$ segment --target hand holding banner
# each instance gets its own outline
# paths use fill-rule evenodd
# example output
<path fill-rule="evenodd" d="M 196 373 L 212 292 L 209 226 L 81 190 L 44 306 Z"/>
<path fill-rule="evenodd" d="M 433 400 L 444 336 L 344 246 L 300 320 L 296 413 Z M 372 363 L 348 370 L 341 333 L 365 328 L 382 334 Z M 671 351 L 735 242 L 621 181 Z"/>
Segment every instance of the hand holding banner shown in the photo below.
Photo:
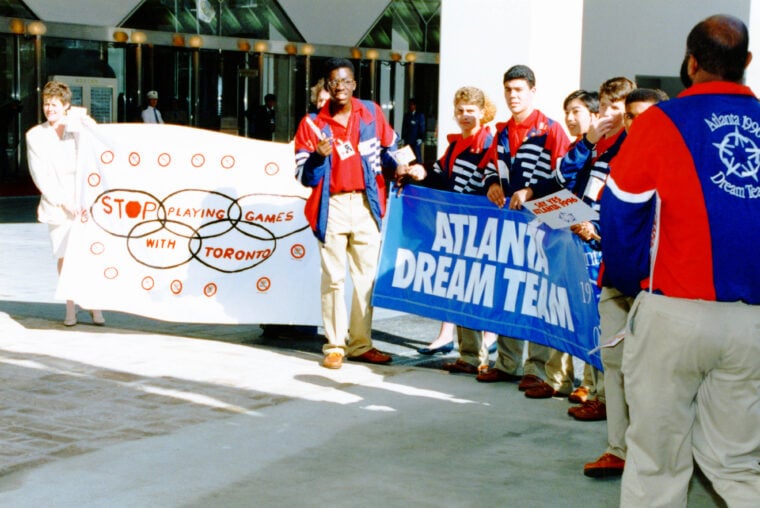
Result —
<path fill-rule="evenodd" d="M 559 229 L 566 228 L 574 224 L 592 220 L 598 220 L 599 216 L 598 213 L 567 189 L 562 190 L 535 200 L 525 202 L 523 206 L 530 211 L 542 222 L 555 229 Z"/>

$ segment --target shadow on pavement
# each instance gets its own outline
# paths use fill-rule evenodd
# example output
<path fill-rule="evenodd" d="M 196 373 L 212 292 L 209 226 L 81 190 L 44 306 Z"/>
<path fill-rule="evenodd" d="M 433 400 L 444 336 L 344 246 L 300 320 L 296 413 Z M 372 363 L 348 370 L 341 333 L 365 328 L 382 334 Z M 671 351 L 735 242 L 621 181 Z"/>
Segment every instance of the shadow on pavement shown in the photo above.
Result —
<path fill-rule="evenodd" d="M 78 313 L 79 324 L 70 328 L 63 325 L 64 306 L 60 303 L 10 301 L 0 300 L 0 311 L 8 314 L 12 319 L 28 329 L 80 330 L 86 326 L 88 332 L 157 334 L 227 342 L 251 346 L 261 346 L 285 351 L 289 350 L 308 353 L 321 354 L 325 338 L 321 333 L 304 333 L 298 329 L 307 327 L 281 327 L 277 333 L 264 333 L 262 327 L 256 324 L 227 325 L 223 324 L 191 324 L 167 322 L 114 311 L 104 311 L 107 325 L 103 327 L 92 325 L 88 311 L 81 309 Z M 401 315 L 376 321 L 373 330 L 373 341 L 376 347 L 393 355 L 393 365 L 401 365 L 440 368 L 442 363 L 455 359 L 458 354 L 456 350 L 446 355 L 425 356 L 418 354 L 416 350 L 429 342 L 410 339 L 400 333 L 416 336 L 432 337 L 437 330 L 438 322 L 415 316 Z"/>

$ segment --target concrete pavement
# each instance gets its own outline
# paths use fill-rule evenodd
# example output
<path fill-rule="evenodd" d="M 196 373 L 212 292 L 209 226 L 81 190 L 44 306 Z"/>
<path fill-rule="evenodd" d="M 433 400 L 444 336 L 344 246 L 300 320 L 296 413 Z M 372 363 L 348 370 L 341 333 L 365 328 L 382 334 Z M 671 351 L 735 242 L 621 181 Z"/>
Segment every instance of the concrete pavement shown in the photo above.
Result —
<path fill-rule="evenodd" d="M 320 367 L 320 338 L 263 339 L 258 325 L 188 325 L 167 323 L 106 311 L 107 327 L 81 324 L 69 329 L 62 325 L 63 304 L 52 300 L 56 277 L 45 226 L 31 222 L 29 200 L 0 199 L 0 495 L 0 506 L 110 507 L 143 506 L 263 507 L 276 506 L 496 506 L 535 507 L 618 506 L 619 480 L 593 480 L 582 476 L 582 465 L 604 451 L 605 422 L 580 423 L 566 416 L 566 399 L 529 400 L 511 384 L 482 385 L 469 376 L 451 375 L 435 368 L 443 359 L 422 357 L 414 351 L 434 337 L 439 323 L 413 316 L 379 311 L 373 325 L 377 346 L 396 355 L 392 366 L 371 366 L 349 362 L 337 372 Z M 689 507 L 721 506 L 697 477 L 692 482 Z"/>

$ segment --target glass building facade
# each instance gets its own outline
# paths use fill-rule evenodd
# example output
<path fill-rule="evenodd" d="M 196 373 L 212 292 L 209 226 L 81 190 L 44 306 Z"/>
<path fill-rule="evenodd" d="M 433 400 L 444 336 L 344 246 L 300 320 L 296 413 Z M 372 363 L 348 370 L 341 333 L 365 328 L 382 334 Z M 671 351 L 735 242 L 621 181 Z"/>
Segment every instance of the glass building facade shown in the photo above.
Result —
<path fill-rule="evenodd" d="M 351 59 L 356 69 L 357 89 L 354 95 L 380 103 L 393 126 L 399 132 L 408 97 L 415 97 L 420 108 L 430 119 L 427 154 L 435 154 L 435 122 L 438 93 L 438 53 L 440 41 L 440 0 L 393 0 L 353 47 L 313 44 L 306 40 L 277 0 L 142 0 L 118 26 L 76 25 L 37 19 L 33 11 L 21 0 L 0 0 L 0 64 L 4 73 L 0 81 L 0 138 L 4 141 L 5 162 L 0 180 L 0 195 L 19 195 L 37 193 L 28 176 L 25 157 L 24 132 L 43 120 L 39 91 L 47 80 L 56 77 L 73 86 L 74 104 L 85 105 L 99 122 L 138 122 L 149 90 L 159 91 L 159 107 L 166 121 L 241 135 L 248 133 L 247 110 L 261 104 L 266 93 L 277 95 L 277 123 L 274 141 L 289 142 L 301 117 L 309 108 L 310 87 L 320 78 L 323 61 L 334 55 Z"/>

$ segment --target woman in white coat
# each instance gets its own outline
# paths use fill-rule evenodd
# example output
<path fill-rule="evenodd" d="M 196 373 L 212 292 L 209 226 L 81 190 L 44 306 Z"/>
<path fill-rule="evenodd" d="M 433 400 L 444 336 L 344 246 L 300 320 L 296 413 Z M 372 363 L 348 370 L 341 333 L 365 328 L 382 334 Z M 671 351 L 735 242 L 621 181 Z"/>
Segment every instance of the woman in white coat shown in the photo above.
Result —
<path fill-rule="evenodd" d="M 71 228 L 78 214 L 77 197 L 77 177 L 76 173 L 77 161 L 78 135 L 70 124 L 83 121 L 81 117 L 67 121 L 67 115 L 71 105 L 71 91 L 65 83 L 51 81 L 46 84 L 42 91 L 43 101 L 43 111 L 47 121 L 30 129 L 26 134 L 29 167 L 32 178 L 42 195 L 38 209 L 38 220 L 48 225 L 54 255 L 58 261 L 58 274 L 63 266 L 64 256 Z M 78 323 L 75 302 L 67 299 L 64 325 L 72 326 Z M 100 310 L 92 310 L 91 315 L 93 324 L 104 325 L 104 319 Z"/>

